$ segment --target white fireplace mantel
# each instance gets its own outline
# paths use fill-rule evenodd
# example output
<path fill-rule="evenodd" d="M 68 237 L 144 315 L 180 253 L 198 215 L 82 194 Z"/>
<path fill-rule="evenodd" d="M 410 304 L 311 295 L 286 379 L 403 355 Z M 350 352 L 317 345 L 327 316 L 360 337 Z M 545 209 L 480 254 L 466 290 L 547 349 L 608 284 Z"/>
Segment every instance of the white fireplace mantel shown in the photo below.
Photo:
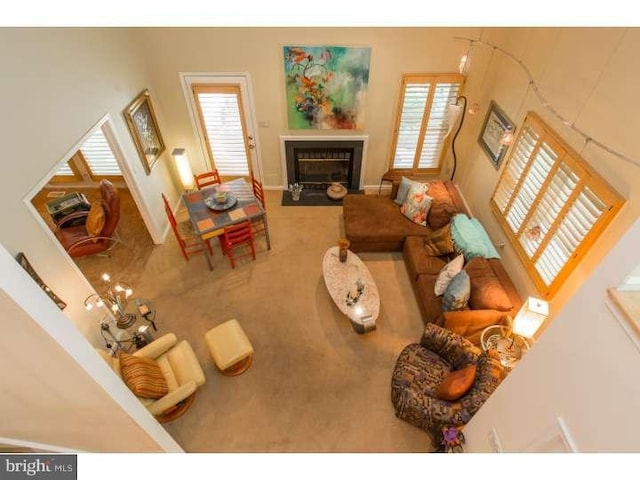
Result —
<path fill-rule="evenodd" d="M 368 135 L 281 135 L 280 138 L 281 165 L 283 190 L 288 189 L 285 141 L 316 141 L 320 142 L 325 141 L 363 141 L 363 148 L 359 184 L 359 189 L 362 189 L 364 179 L 364 175 L 368 154 Z"/>

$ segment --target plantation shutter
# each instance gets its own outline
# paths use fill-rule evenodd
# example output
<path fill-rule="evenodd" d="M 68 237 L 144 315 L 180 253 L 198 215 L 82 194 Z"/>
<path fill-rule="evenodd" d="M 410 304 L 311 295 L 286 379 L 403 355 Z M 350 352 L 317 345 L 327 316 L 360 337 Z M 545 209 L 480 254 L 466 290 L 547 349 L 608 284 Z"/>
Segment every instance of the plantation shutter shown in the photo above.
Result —
<path fill-rule="evenodd" d="M 440 167 L 446 133 L 449 127 L 447 113 L 449 105 L 455 102 L 460 91 L 463 79 L 462 75 L 404 75 L 402 84 L 400 108 L 397 116 L 395 134 L 392 151 L 391 169 L 403 171 L 409 173 L 420 171 L 437 171 Z"/>
<path fill-rule="evenodd" d="M 547 298 L 551 297 L 622 205 L 623 200 L 613 189 L 573 152 L 534 114 L 530 113 L 526 119 L 494 192 L 491 202 L 492 207 L 499 217 L 501 223 L 540 291 Z"/>
<path fill-rule="evenodd" d="M 68 161 L 61 165 L 52 177 L 50 181 L 53 183 L 60 183 L 81 182 L 83 179 L 82 175 L 74 164 L 75 156 Z"/>
<path fill-rule="evenodd" d="M 409 169 L 413 167 L 425 109 L 431 84 L 406 84 L 403 103 L 396 147 L 393 163 L 394 168 Z"/>
<path fill-rule="evenodd" d="M 244 132 L 244 122 L 241 112 L 240 90 L 238 86 L 220 85 L 192 85 L 193 91 L 198 109 L 202 128 L 205 134 L 208 151 L 213 167 L 217 169 L 220 175 L 236 177 L 249 175 L 249 164 Z"/>
<path fill-rule="evenodd" d="M 444 138 L 449 128 L 447 112 L 450 104 L 455 103 L 460 87 L 459 83 L 444 83 L 436 85 L 433 101 L 430 109 L 419 161 L 418 168 L 438 168 L 444 143 Z"/>
<path fill-rule="evenodd" d="M 83 182 L 83 174 L 88 175 L 94 182 L 104 178 L 114 180 L 122 179 L 122 175 L 114 154 L 102 130 L 99 128 L 91 135 L 69 161 L 64 163 L 56 172 L 52 178 L 52 182 Z"/>
<path fill-rule="evenodd" d="M 85 142 L 81 147 L 80 150 L 90 172 L 92 179 L 97 180 L 103 178 L 120 177 L 121 173 L 114 154 L 105 136 L 101 129 L 97 129 Z"/>
<path fill-rule="evenodd" d="M 65 162 L 56 172 L 55 176 L 75 177 L 75 172 L 74 172 L 69 164 L 69 162 Z"/>

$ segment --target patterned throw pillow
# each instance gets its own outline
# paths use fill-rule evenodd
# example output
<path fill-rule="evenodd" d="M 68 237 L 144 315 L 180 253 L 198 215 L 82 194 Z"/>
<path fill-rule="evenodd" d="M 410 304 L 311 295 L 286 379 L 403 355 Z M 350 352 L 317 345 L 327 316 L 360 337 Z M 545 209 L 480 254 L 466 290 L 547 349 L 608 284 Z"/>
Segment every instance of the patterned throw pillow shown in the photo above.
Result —
<path fill-rule="evenodd" d="M 451 311 L 462 310 L 466 308 L 470 295 L 470 279 L 467 273 L 463 270 L 456 274 L 447 287 L 443 295 L 442 308 L 443 311 Z"/>
<path fill-rule="evenodd" d="M 438 256 L 447 255 L 455 252 L 455 248 L 450 231 L 451 227 L 449 223 L 448 225 L 436 230 L 429 236 L 424 238 L 423 244 L 426 254 L 432 256 Z"/>
<path fill-rule="evenodd" d="M 125 383 L 136 396 L 146 398 L 157 399 L 162 397 L 168 393 L 168 386 L 159 366 L 155 360 L 143 357 L 139 357 L 123 352 L 119 352 L 120 368 L 121 374 Z"/>
<path fill-rule="evenodd" d="M 435 283 L 434 290 L 435 295 L 439 296 L 444 294 L 447 287 L 453 278 L 463 269 L 464 259 L 462 253 L 444 266 L 438 275 Z"/>
<path fill-rule="evenodd" d="M 411 186 L 416 185 L 423 185 L 426 191 L 429 183 L 422 183 L 415 181 L 403 176 L 401 179 L 394 202 L 399 205 L 403 204 L 406 198 L 408 192 Z"/>
<path fill-rule="evenodd" d="M 415 223 L 425 226 L 427 217 L 431 202 L 431 197 L 427 196 L 425 192 L 425 184 L 418 184 L 411 187 L 408 192 L 405 200 L 400 210 L 404 215 Z"/>
<path fill-rule="evenodd" d="M 471 364 L 458 370 L 450 372 L 449 374 L 438 387 L 436 391 L 436 397 L 439 399 L 449 401 L 456 401 L 466 394 L 472 388 L 476 375 L 476 365 Z"/>

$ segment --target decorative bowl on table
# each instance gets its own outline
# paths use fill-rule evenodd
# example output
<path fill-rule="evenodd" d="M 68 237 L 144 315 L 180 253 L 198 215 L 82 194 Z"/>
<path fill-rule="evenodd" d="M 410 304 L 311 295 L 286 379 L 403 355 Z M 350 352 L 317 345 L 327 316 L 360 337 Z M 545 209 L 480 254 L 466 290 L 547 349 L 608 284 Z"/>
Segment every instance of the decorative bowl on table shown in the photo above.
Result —
<path fill-rule="evenodd" d="M 218 204 L 225 204 L 227 201 L 228 197 L 228 193 L 223 191 L 222 191 L 215 193 L 215 199 Z"/>
<path fill-rule="evenodd" d="M 218 194 L 205 198 L 204 202 L 207 207 L 215 211 L 223 211 L 232 208 L 237 202 L 237 197 L 231 193 L 224 192 L 225 196 L 224 202 L 219 202 Z"/>

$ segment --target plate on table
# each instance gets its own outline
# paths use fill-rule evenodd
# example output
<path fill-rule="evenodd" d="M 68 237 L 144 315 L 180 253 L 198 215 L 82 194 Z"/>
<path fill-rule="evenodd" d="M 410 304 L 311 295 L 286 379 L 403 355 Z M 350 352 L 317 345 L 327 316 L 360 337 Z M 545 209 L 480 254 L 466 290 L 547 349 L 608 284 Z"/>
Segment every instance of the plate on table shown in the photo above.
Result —
<path fill-rule="evenodd" d="M 204 199 L 204 202 L 207 207 L 215 211 L 222 211 L 227 210 L 233 207 L 238 201 L 236 196 L 231 193 L 228 193 L 226 201 L 222 203 L 217 202 L 215 196 L 208 197 Z"/>

